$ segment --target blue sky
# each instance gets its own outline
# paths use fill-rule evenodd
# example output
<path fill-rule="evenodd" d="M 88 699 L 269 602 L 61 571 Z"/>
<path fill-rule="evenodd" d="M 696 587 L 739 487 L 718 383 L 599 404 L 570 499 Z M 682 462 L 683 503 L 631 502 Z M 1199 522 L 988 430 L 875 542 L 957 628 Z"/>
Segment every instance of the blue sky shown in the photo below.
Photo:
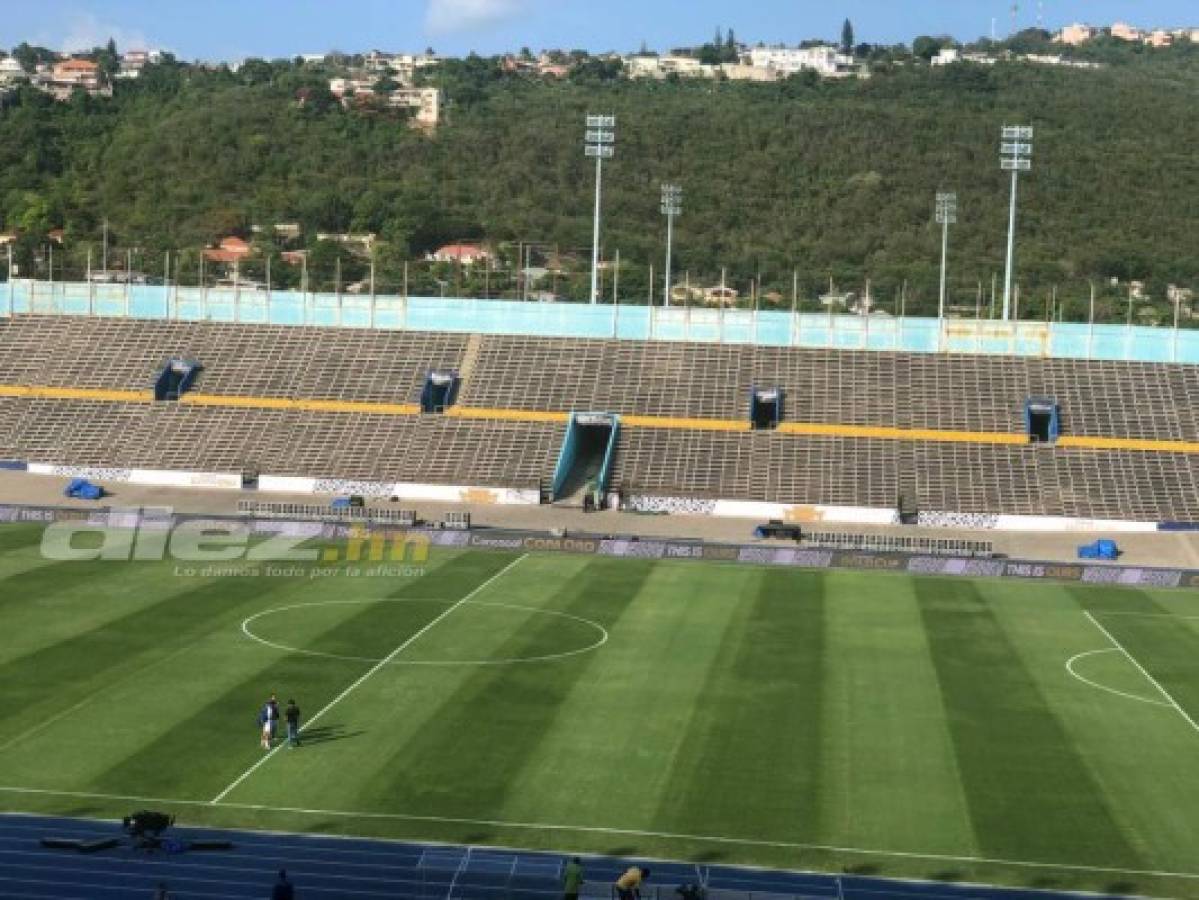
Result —
<path fill-rule="evenodd" d="M 238 59 L 247 56 L 284 56 L 335 49 L 419 50 L 431 45 L 440 53 L 459 55 L 474 50 L 486 54 L 527 46 L 632 51 L 645 42 L 658 49 L 707 41 L 718 26 L 733 27 L 742 40 L 793 43 L 812 37 L 836 39 L 845 16 L 853 21 L 859 41 L 898 42 L 926 33 L 972 38 L 990 33 L 992 17 L 1001 36 L 1011 27 L 1011 0 L 825 0 L 425 0 L 39 0 L 32 2 L 7 1 L 0 27 L 0 47 L 26 40 L 60 49 L 74 49 L 115 38 L 120 46 L 166 47 L 186 59 Z M 1102 25 L 1121 18 L 1143 26 L 1199 24 L 1199 4 L 1188 0 L 1019 0 L 1019 26 L 1035 25 L 1040 4 L 1047 29 L 1078 20 Z"/>

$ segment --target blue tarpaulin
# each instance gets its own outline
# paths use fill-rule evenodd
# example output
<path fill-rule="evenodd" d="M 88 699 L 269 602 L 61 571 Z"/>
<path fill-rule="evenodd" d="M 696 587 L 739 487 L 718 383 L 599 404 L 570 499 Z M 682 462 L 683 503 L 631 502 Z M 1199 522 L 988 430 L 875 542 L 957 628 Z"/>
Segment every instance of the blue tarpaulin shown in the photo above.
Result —
<path fill-rule="evenodd" d="M 1101 539 L 1078 548 L 1078 558 L 1085 559 L 1116 560 L 1120 552 L 1115 541 L 1108 539 Z"/>
<path fill-rule="evenodd" d="M 88 481 L 82 478 L 71 479 L 64 491 L 64 495 L 70 498 L 74 498 L 88 500 L 99 500 L 104 494 L 103 488 Z"/>

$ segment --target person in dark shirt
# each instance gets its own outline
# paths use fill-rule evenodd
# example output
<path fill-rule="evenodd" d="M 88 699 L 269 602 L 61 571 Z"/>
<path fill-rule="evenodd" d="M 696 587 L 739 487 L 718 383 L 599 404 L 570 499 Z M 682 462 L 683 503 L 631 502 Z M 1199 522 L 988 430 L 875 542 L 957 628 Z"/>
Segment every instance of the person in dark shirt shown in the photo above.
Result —
<path fill-rule="evenodd" d="M 271 896 L 271 900 L 294 900 L 295 896 L 294 888 L 287 876 L 286 870 L 280 870 L 278 880 L 274 886 Z"/>
<path fill-rule="evenodd" d="M 295 747 L 300 745 L 299 729 L 300 711 L 294 699 L 290 699 L 285 710 L 284 715 L 286 722 L 288 746 L 290 748 Z"/>

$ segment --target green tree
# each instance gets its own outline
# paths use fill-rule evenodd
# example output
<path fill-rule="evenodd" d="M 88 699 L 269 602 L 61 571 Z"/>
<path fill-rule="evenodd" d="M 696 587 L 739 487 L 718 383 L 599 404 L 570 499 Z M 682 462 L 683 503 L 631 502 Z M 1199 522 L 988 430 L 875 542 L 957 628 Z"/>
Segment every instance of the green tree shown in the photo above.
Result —
<path fill-rule="evenodd" d="M 913 41 L 912 48 L 913 55 L 928 62 L 939 53 L 943 45 L 942 40 L 938 38 L 929 36 L 919 36 Z"/>
<path fill-rule="evenodd" d="M 54 52 L 44 47 L 34 46 L 24 42 L 12 49 L 12 55 L 20 64 L 26 73 L 33 74 L 39 64 L 52 62 L 55 58 Z"/>
<path fill-rule="evenodd" d="M 841 49 L 843 53 L 850 54 L 854 53 L 855 41 L 854 27 L 848 17 L 843 22 L 841 37 Z"/>
<path fill-rule="evenodd" d="M 120 69 L 121 59 L 114 39 L 110 38 L 105 47 L 95 51 L 94 56 L 101 74 L 105 80 L 111 81 Z"/>
<path fill-rule="evenodd" d="M 385 97 L 402 87 L 396 80 L 389 75 L 384 75 L 372 87 L 373 92 L 378 96 Z"/>

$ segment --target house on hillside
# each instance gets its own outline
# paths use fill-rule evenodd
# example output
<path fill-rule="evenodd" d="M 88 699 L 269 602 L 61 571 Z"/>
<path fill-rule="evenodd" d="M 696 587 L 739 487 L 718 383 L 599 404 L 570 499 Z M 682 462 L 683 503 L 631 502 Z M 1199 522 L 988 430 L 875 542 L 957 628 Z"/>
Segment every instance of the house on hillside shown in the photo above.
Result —
<path fill-rule="evenodd" d="M 203 252 L 203 258 L 205 262 L 219 266 L 223 266 L 226 272 L 235 280 L 239 278 L 241 261 L 252 254 L 252 249 L 249 243 L 237 236 L 230 236 L 222 239 L 216 247 L 205 248 Z"/>
<path fill-rule="evenodd" d="M 837 47 L 822 45 L 810 47 L 795 48 L 783 47 L 762 47 L 750 49 L 749 60 L 752 67 L 770 70 L 783 78 L 805 71 L 813 71 L 824 77 L 834 77 L 856 74 L 857 70 L 852 57 L 842 53 Z"/>
<path fill-rule="evenodd" d="M 48 71 L 40 72 L 36 79 L 37 85 L 57 100 L 62 101 L 68 100 L 76 89 L 81 89 L 94 96 L 111 96 L 111 87 L 103 82 L 98 64 L 89 60 L 77 58 L 70 58 L 57 63 Z"/>
<path fill-rule="evenodd" d="M 1100 29 L 1085 24 L 1075 23 L 1065 27 L 1053 38 L 1055 42 L 1073 46 L 1080 46 L 1092 40 L 1100 34 Z"/>
<path fill-rule="evenodd" d="M 0 62 L 0 87 L 4 87 L 27 78 L 27 74 L 19 62 L 14 57 L 4 57 Z"/>
<path fill-rule="evenodd" d="M 450 244 L 441 247 L 426 257 L 428 260 L 438 262 L 458 263 L 465 266 L 469 266 L 481 262 L 486 262 L 492 259 L 492 254 L 487 248 L 477 244 Z"/>
<path fill-rule="evenodd" d="M 1111 37 L 1124 41 L 1135 42 L 1140 42 L 1144 40 L 1145 35 L 1141 29 L 1123 22 L 1116 22 L 1111 26 L 1110 33 Z"/>
<path fill-rule="evenodd" d="M 124 53 L 121 58 L 120 68 L 116 75 L 117 78 L 132 79 L 139 77 L 142 71 L 147 65 L 159 63 L 162 58 L 162 52 L 155 50 L 131 50 Z"/>
<path fill-rule="evenodd" d="M 374 233 L 317 233 L 317 240 L 330 242 L 339 244 L 356 256 L 365 258 L 370 256 L 378 236 Z"/>
<path fill-rule="evenodd" d="M 737 305 L 739 298 L 739 291 L 730 287 L 718 285 L 703 289 L 703 300 L 705 304 L 710 306 L 733 307 Z"/>

